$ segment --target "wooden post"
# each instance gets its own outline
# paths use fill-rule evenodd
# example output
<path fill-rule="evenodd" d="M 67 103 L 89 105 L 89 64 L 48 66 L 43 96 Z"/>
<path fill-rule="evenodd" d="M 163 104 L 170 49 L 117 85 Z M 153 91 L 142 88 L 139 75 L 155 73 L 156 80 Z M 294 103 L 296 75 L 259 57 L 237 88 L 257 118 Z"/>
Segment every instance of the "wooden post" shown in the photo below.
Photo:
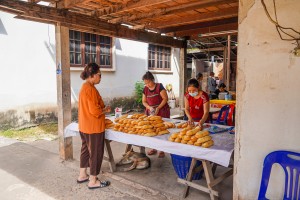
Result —
<path fill-rule="evenodd" d="M 227 56 L 226 71 L 226 85 L 229 91 L 230 89 L 230 62 L 231 46 L 231 35 L 228 35 L 227 44 Z"/>
<path fill-rule="evenodd" d="M 180 80 L 179 91 L 179 103 L 181 112 L 184 112 L 182 110 L 184 107 L 184 96 L 186 88 L 187 80 L 187 68 L 186 64 L 187 56 L 187 43 L 185 40 L 184 47 L 185 48 L 180 48 L 180 56 L 179 73 Z M 182 114 L 184 113 L 180 113 Z"/>
<path fill-rule="evenodd" d="M 69 29 L 59 24 L 55 27 L 56 47 L 56 61 L 57 93 L 58 115 L 58 127 L 59 145 L 59 149 L 60 157 L 64 160 L 73 159 L 73 152 L 72 137 L 65 138 L 63 133 L 66 126 L 71 123 L 71 96 L 70 75 L 70 71 L 69 48 Z"/>

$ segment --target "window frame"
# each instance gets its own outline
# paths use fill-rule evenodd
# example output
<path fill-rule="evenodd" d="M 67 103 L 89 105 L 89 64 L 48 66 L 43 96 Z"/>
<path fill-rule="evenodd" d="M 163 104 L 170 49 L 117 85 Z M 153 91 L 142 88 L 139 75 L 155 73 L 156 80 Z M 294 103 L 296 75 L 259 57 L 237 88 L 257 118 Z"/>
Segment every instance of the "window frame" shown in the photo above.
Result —
<path fill-rule="evenodd" d="M 158 71 L 156 70 L 163 71 L 171 71 L 171 59 L 172 51 L 171 47 L 162 46 L 158 45 L 150 44 L 148 46 L 148 70 L 153 70 Z M 150 62 L 152 62 L 154 63 L 154 67 L 153 68 L 151 67 L 150 69 Z M 152 52 L 154 52 L 154 57 L 153 59 L 152 57 Z M 157 66 L 161 64 L 162 64 L 162 68 L 159 67 Z M 168 67 L 165 66 L 167 62 L 168 66 Z M 160 52 L 160 47 L 163 50 L 161 51 Z M 166 50 L 169 49 L 169 51 Z M 154 51 L 153 50 L 154 48 Z M 161 62 L 163 63 L 160 63 Z"/>
<path fill-rule="evenodd" d="M 84 67 L 86 59 L 85 58 L 85 42 L 86 42 L 85 38 L 85 34 L 92 34 L 96 35 L 96 63 L 103 69 L 113 69 L 113 47 L 113 38 L 108 36 L 105 36 L 97 34 L 86 32 L 82 32 L 77 30 L 71 29 L 68 31 L 76 31 L 80 33 L 81 39 L 80 44 L 81 60 L 81 64 L 74 64 L 70 62 L 70 67 L 76 67 L 74 68 Z M 100 55 L 101 57 L 100 50 L 101 46 L 100 45 L 100 38 L 101 36 L 110 38 L 110 42 L 109 46 L 110 46 L 109 52 L 110 60 L 110 65 L 100 65 Z M 69 34 L 69 43 L 71 39 L 71 38 Z M 71 53 L 70 48 L 69 46 L 69 53 Z M 76 47 L 77 46 L 73 47 L 76 48 Z M 88 52 L 89 54 L 91 53 L 89 52 Z M 90 40 L 89 42 L 91 42 Z M 71 59 L 70 60 L 71 62 Z"/>

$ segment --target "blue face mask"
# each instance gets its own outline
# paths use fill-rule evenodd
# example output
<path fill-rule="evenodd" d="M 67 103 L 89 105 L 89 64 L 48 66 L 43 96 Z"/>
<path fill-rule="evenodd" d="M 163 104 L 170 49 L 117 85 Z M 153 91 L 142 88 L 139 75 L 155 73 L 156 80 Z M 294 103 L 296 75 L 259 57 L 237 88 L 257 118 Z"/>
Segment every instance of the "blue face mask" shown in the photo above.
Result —
<path fill-rule="evenodd" d="M 198 95 L 198 92 L 197 91 L 193 93 L 189 93 L 190 96 L 194 97 Z"/>

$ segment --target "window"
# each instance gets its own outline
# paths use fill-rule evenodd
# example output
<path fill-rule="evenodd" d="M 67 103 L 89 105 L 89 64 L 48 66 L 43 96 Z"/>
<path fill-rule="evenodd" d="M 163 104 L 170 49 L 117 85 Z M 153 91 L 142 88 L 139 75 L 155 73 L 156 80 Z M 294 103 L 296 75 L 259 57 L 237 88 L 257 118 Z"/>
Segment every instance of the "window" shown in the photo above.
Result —
<path fill-rule="evenodd" d="M 148 51 L 148 69 L 153 70 L 171 70 L 170 66 L 171 58 L 171 49 L 170 47 L 166 47 L 154 45 L 149 44 Z"/>
<path fill-rule="evenodd" d="M 112 44 L 112 38 L 110 37 L 93 34 L 80 32 L 78 31 L 70 30 L 69 35 L 70 33 L 70 63 L 72 67 L 82 67 L 86 64 L 91 63 L 89 62 L 94 62 L 98 64 L 103 68 L 112 68 L 112 50 L 111 52 Z"/>

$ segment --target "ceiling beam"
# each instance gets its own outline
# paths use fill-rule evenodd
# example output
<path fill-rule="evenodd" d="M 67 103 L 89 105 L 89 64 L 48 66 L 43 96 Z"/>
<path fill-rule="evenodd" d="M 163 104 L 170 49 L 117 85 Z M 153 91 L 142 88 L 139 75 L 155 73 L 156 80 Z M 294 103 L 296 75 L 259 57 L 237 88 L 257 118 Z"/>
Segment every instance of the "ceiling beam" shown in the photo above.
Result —
<path fill-rule="evenodd" d="M 215 26 L 210 26 L 202 28 L 191 30 L 181 31 L 175 32 L 172 34 L 170 35 L 177 37 L 192 36 L 196 35 L 197 36 L 200 34 L 204 34 L 216 32 L 228 31 L 237 30 L 238 28 L 238 23 L 236 22 L 237 23 L 232 23 L 219 25 Z"/>
<path fill-rule="evenodd" d="M 132 21 L 136 21 L 141 20 L 147 18 L 151 18 L 160 17 L 177 13 L 180 13 L 192 10 L 200 9 L 209 7 L 214 6 L 220 5 L 237 2 L 237 0 L 210 0 L 208 1 L 198 1 L 184 4 L 176 6 L 158 9 L 151 12 L 137 14 L 133 14 L 129 16 L 126 16 L 112 19 L 108 22 L 114 23 L 127 22 Z"/>
<path fill-rule="evenodd" d="M 205 28 L 208 27 L 221 25 L 233 23 L 237 23 L 238 21 L 238 17 L 230 17 L 232 18 L 219 19 L 211 21 L 200 22 L 192 24 L 178 26 L 165 28 L 159 29 L 161 33 L 165 33 L 176 32 L 192 30 L 201 28 Z"/>
<path fill-rule="evenodd" d="M 64 8 L 71 8 L 79 4 L 86 3 L 92 0 L 65 0 L 63 1 L 64 3 Z"/>
<path fill-rule="evenodd" d="M 216 26 L 206 27 L 192 30 L 175 32 L 171 35 L 175 37 L 194 36 L 198 36 L 202 34 L 214 33 L 217 32 L 228 31 L 237 30 L 238 28 L 238 23 L 229 23 L 231 24 L 227 24 Z"/>
<path fill-rule="evenodd" d="M 202 13 L 200 14 L 190 15 L 187 17 L 183 17 L 170 20 L 165 22 L 161 21 L 155 22 L 148 24 L 149 28 L 154 27 L 158 28 L 162 28 L 174 26 L 179 26 L 181 25 L 194 23 L 198 22 L 211 21 L 217 19 L 223 18 L 227 18 L 234 17 L 238 15 L 238 7 L 229 7 L 231 8 L 221 9 L 217 11 Z"/>
<path fill-rule="evenodd" d="M 149 43 L 182 48 L 185 42 L 177 40 L 170 37 L 162 36 L 158 34 L 141 31 L 133 30 L 121 25 L 116 25 L 110 24 L 98 18 L 81 14 L 71 12 L 64 9 L 56 9 L 56 8 L 39 5 L 17 0 L 0 0 L 0 10 L 5 10 L 10 9 L 21 12 L 20 17 L 34 21 L 49 23 L 61 24 L 65 26 L 74 26 L 81 27 L 82 30 L 98 30 L 104 35 L 122 38 Z"/>
<path fill-rule="evenodd" d="M 99 16 L 102 16 L 114 14 L 122 12 L 129 11 L 133 9 L 140 9 L 149 6 L 153 6 L 159 4 L 171 2 L 174 0 L 133 0 L 131 1 L 127 1 L 129 2 L 119 5 L 111 6 L 106 8 L 100 9 L 98 10 Z"/>
<path fill-rule="evenodd" d="M 213 32 L 200 34 L 198 35 L 191 35 L 190 38 L 192 40 L 198 40 L 202 38 L 208 38 L 217 37 L 221 37 L 231 35 L 237 35 L 238 33 L 238 31 L 236 30 L 229 30 L 227 31 Z"/>

